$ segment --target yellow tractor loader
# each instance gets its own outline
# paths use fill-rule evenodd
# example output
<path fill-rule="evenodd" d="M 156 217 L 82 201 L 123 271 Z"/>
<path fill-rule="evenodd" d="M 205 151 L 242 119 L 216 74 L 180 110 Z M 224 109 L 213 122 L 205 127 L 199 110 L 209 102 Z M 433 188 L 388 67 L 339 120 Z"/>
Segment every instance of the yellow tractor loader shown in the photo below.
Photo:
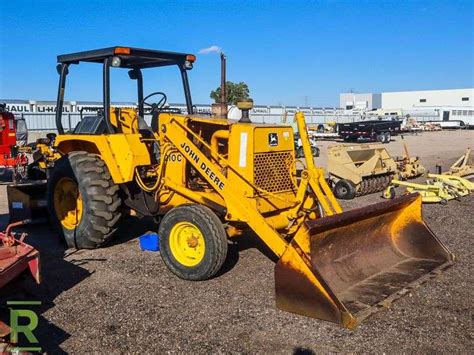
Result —
<path fill-rule="evenodd" d="M 243 118 L 237 121 L 197 115 L 193 106 L 187 72 L 193 67 L 194 55 L 124 47 L 102 49 L 58 56 L 59 84 L 56 117 L 58 134 L 45 157 L 43 164 L 49 167 L 48 198 L 51 213 L 69 247 L 94 248 L 104 245 L 117 231 L 119 221 L 126 210 L 161 219 L 158 232 L 162 259 L 171 272 L 186 280 L 204 280 L 216 275 L 226 259 L 228 238 L 234 238 L 251 229 L 279 259 L 275 267 L 276 305 L 284 310 L 337 323 L 351 328 L 375 310 L 390 303 L 409 289 L 435 275 L 453 263 L 454 257 L 425 224 L 421 215 L 421 198 L 417 195 L 408 195 L 386 202 L 343 213 L 326 182 L 323 170 L 314 166 L 303 113 L 296 113 L 296 119 L 303 144 L 307 165 L 300 178 L 296 176 L 293 131 L 289 125 L 254 124 L 249 119 L 249 106 L 243 105 Z M 94 115 L 84 117 L 72 132 L 64 132 L 62 110 L 68 72 L 81 62 L 98 63 L 103 67 L 103 108 Z M 167 106 L 167 95 L 162 92 L 143 94 L 144 72 L 163 66 L 175 66 L 181 75 L 186 105 L 184 110 Z M 137 81 L 138 108 L 117 108 L 110 105 L 110 70 L 127 69 L 131 80 Z"/>

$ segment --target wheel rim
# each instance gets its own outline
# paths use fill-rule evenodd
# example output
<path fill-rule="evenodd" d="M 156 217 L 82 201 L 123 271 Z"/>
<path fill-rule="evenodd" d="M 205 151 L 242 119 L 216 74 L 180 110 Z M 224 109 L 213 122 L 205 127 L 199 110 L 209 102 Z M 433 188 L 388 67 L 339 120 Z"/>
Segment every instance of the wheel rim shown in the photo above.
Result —
<path fill-rule="evenodd" d="M 72 179 L 67 177 L 62 177 L 57 183 L 54 190 L 54 206 L 57 218 L 63 227 L 70 230 L 76 229 L 82 219 L 83 205 L 82 198 L 76 182 Z"/>
<path fill-rule="evenodd" d="M 171 252 L 177 261 L 181 264 L 188 267 L 193 267 L 199 264 L 204 257 L 205 251 L 205 240 L 199 228 L 190 222 L 178 222 L 171 230 L 169 239 Z"/>
<path fill-rule="evenodd" d="M 339 186 L 338 191 L 339 196 L 345 196 L 348 192 L 348 188 L 347 190 L 346 186 Z"/>

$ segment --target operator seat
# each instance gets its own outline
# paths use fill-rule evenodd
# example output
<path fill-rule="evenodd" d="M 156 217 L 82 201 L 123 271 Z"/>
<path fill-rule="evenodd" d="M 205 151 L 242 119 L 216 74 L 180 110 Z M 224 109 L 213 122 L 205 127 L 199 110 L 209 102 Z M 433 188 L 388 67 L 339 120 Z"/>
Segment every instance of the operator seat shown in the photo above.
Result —
<path fill-rule="evenodd" d="M 154 139 L 154 132 L 157 132 L 157 130 L 154 131 L 148 124 L 142 116 L 138 115 L 138 120 L 137 118 L 138 124 L 138 130 L 142 137 L 146 139 Z M 155 157 L 156 161 L 151 163 L 159 163 L 160 159 L 160 145 L 158 141 L 154 140 L 153 142 L 147 142 L 147 145 L 151 154 L 151 156 Z M 152 122 L 153 124 L 153 120 L 152 118 Z"/>

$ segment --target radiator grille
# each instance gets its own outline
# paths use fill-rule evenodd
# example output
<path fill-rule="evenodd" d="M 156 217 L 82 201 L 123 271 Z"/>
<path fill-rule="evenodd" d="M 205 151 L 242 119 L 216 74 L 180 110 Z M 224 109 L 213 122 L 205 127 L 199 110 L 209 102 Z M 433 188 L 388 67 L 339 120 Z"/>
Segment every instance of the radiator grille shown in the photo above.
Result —
<path fill-rule="evenodd" d="M 257 153 L 254 157 L 254 184 L 265 191 L 272 192 L 294 191 L 296 190 L 291 177 L 291 167 L 293 163 L 293 160 L 291 152 L 269 152 L 267 153 Z"/>

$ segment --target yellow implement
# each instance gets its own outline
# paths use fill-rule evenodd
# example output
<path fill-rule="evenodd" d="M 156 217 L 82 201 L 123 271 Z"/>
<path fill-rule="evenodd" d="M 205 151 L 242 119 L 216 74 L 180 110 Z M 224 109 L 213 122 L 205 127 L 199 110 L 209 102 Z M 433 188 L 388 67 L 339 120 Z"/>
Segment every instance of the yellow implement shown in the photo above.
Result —
<path fill-rule="evenodd" d="M 394 179 L 391 183 L 393 185 L 405 186 L 408 193 L 416 193 L 420 194 L 423 202 L 426 203 L 439 203 L 446 204 L 448 200 L 458 199 L 469 194 L 474 190 L 474 184 L 468 180 L 458 176 L 450 175 L 428 174 L 428 179 L 426 184 L 410 183 Z M 394 193 L 393 186 L 389 186 L 384 193 L 384 197 L 389 198 L 394 198 Z"/>
<path fill-rule="evenodd" d="M 454 175 L 434 174 L 428 174 L 428 178 L 432 178 L 438 181 L 440 181 L 447 185 L 455 188 L 461 191 L 467 190 L 470 191 L 474 191 L 474 183 L 466 179 L 459 176 Z"/>
<path fill-rule="evenodd" d="M 448 171 L 442 174 L 452 175 L 456 176 L 463 177 L 469 176 L 474 174 L 474 164 L 472 161 L 471 152 L 471 148 L 466 149 L 466 153 L 456 160 L 456 162 L 450 167 L 449 171 Z"/>
<path fill-rule="evenodd" d="M 333 186 L 333 191 L 336 197 L 340 199 L 351 199 L 357 196 L 374 193 L 378 191 L 381 191 L 387 187 L 392 177 L 397 171 L 397 165 L 386 149 L 381 144 L 358 144 L 356 145 L 338 145 L 328 147 L 328 158 L 327 167 L 330 180 Z"/>
<path fill-rule="evenodd" d="M 421 175 L 425 173 L 426 169 L 422 166 L 419 160 L 419 157 L 411 157 L 409 153 L 408 148 L 402 134 L 401 138 L 404 151 L 404 155 L 401 157 L 396 157 L 395 161 L 397 165 L 397 174 L 400 179 L 404 180 L 414 178 Z"/>
<path fill-rule="evenodd" d="M 44 150 L 44 166 L 49 167 L 48 200 L 52 218 L 69 246 L 80 248 L 96 248 L 113 239 L 124 211 L 130 210 L 159 220 L 160 257 L 171 272 L 186 280 L 204 280 L 215 276 L 227 258 L 228 238 L 236 238 L 246 232 L 253 232 L 279 259 L 275 269 L 276 303 L 283 310 L 330 321 L 352 328 L 367 316 L 450 265 L 455 259 L 424 223 L 421 216 L 421 197 L 415 194 L 401 197 L 392 201 L 343 213 L 326 181 L 324 170 L 314 165 L 304 114 L 298 111 L 295 116 L 307 165 L 297 180 L 293 130 L 291 126 L 252 123 L 249 119 L 250 103 L 239 105 L 243 114 L 240 121 L 198 115 L 192 103 L 187 74 L 195 59 L 194 55 L 123 47 L 114 47 L 59 56 L 60 83 L 56 115 L 56 121 L 59 134 L 49 148 Z M 84 117 L 73 132 L 65 133 L 62 124 L 62 105 L 69 65 L 83 61 L 99 63 L 103 66 L 104 107 L 100 114 Z M 186 100 L 186 112 L 165 106 L 167 95 L 159 91 L 144 97 L 142 69 L 171 65 L 180 71 Z M 115 108 L 110 106 L 109 71 L 113 68 L 130 68 L 129 77 L 138 83 L 138 108 Z M 151 109 L 150 126 L 144 118 L 145 106 Z M 373 165 L 387 165 L 378 158 L 373 158 Z M 149 102 L 152 96 L 159 96 L 155 103 Z M 65 203 L 58 196 L 68 196 Z"/>

